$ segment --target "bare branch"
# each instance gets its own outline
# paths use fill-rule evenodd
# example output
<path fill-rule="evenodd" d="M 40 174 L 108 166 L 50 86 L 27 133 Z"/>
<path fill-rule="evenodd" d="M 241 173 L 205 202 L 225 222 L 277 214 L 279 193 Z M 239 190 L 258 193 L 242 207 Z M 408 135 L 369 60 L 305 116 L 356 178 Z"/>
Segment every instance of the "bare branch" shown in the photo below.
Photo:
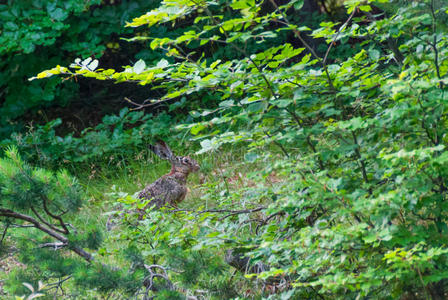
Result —
<path fill-rule="evenodd" d="M 334 44 L 335 44 L 336 40 L 340 34 L 345 28 L 351 20 L 353 17 L 358 8 L 359 7 L 355 7 L 352 12 L 348 19 L 346 21 L 338 30 L 335 36 L 330 44 L 322 61 L 321 62 L 326 73 L 331 87 L 335 90 L 335 87 L 334 87 L 331 79 L 330 78 L 327 68 L 326 62 L 330 51 Z"/>
<path fill-rule="evenodd" d="M 228 214 L 220 218 L 219 217 L 219 221 L 221 221 L 227 218 L 232 216 L 241 214 L 252 213 L 260 211 L 266 208 L 264 207 L 260 207 L 255 209 L 250 209 L 235 211 L 231 212 Z"/>
<path fill-rule="evenodd" d="M 355 152 L 357 156 L 358 161 L 360 164 L 362 175 L 365 182 L 365 183 L 369 183 L 369 182 L 366 169 L 365 161 L 362 157 L 360 151 L 360 146 L 358 142 L 357 137 L 354 131 L 351 131 L 354 143 L 356 145 Z"/>
<path fill-rule="evenodd" d="M 143 283 L 145 287 L 146 285 L 146 293 L 144 299 L 148 299 L 148 292 L 151 291 L 157 291 L 156 287 L 154 285 L 154 279 L 157 278 L 161 278 L 165 280 L 167 282 L 169 291 L 170 290 L 174 290 L 174 286 L 170 279 L 169 278 L 165 267 L 158 265 L 149 265 L 143 264 L 144 268 L 151 274 L 144 279 Z M 162 273 L 159 273 L 156 271 L 157 269 L 162 270 Z"/>
<path fill-rule="evenodd" d="M 54 219 L 58 220 L 60 225 L 63 229 L 63 233 L 68 234 L 70 233 L 62 218 L 60 216 L 56 215 L 55 215 L 48 209 L 47 205 L 48 199 L 46 196 L 42 196 L 43 203 L 43 207 L 45 211 L 48 215 Z"/>
<path fill-rule="evenodd" d="M 251 209 L 236 210 L 224 209 L 211 209 L 198 211 L 194 210 L 186 209 L 176 209 L 170 211 L 172 212 L 193 212 L 198 214 L 209 213 L 229 213 L 233 215 L 240 214 L 257 212 L 268 208 L 266 207 L 262 206 L 257 208 Z"/>
<path fill-rule="evenodd" d="M 358 8 L 356 7 L 355 7 L 352 12 L 348 19 L 346 21 L 338 30 L 330 45 L 327 49 L 326 53 L 322 62 L 322 64 L 326 66 L 326 62 L 330 51 L 335 43 L 340 34 L 345 28 L 351 20 L 353 17 Z"/>
<path fill-rule="evenodd" d="M 43 223 L 52 229 L 52 230 L 57 231 L 57 232 L 67 234 L 65 233 L 68 233 L 63 230 L 58 228 L 52 224 L 46 221 L 37 211 L 34 207 L 31 207 L 31 209 L 38 219 Z"/>
<path fill-rule="evenodd" d="M 40 291 L 44 292 L 48 291 L 52 289 L 56 288 L 56 293 L 57 291 L 60 287 L 62 291 L 62 285 L 63 283 L 73 277 L 70 275 L 66 277 L 61 279 L 56 282 L 44 285 L 48 288 L 46 288 Z"/>
<path fill-rule="evenodd" d="M 57 250 L 65 247 L 69 244 L 61 242 L 60 242 L 56 242 L 52 243 L 47 243 L 41 244 L 37 247 L 42 248 L 54 248 L 52 249 Z"/>
<path fill-rule="evenodd" d="M 11 227 L 16 228 L 28 228 L 33 227 L 34 229 L 34 225 L 23 225 L 15 224 L 11 224 Z"/>
<path fill-rule="evenodd" d="M 273 143 L 279 147 L 288 159 L 290 157 L 289 153 L 286 150 L 282 144 L 275 140 L 273 140 Z M 271 136 L 267 131 L 264 131 L 265 135 L 269 138 L 272 138 L 272 134 Z"/>
<path fill-rule="evenodd" d="M 165 100 L 147 99 L 142 102 L 144 103 L 137 103 L 127 97 L 124 97 L 125 100 L 131 104 L 137 107 L 132 110 L 137 110 L 153 106 L 167 102 L 174 99 L 175 98 L 163 99 Z"/>

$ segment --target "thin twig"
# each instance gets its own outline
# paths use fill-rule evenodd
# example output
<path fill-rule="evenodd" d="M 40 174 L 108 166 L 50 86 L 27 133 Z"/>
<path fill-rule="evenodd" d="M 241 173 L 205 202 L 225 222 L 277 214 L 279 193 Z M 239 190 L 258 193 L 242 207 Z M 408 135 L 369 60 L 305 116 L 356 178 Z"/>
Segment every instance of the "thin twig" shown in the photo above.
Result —
<path fill-rule="evenodd" d="M 63 283 L 73 277 L 70 275 L 66 277 L 62 279 L 61 279 L 56 282 L 44 285 L 49 288 L 47 288 L 41 291 L 48 291 L 54 288 L 60 288 L 62 284 Z"/>
<path fill-rule="evenodd" d="M 356 135 L 354 131 L 351 131 L 354 143 L 356 145 L 355 152 L 357 156 L 359 163 L 360 163 L 362 175 L 365 182 L 365 183 L 369 183 L 368 177 L 367 174 L 365 162 L 361 155 L 360 150 L 360 146 L 357 140 L 357 139 Z"/>
<path fill-rule="evenodd" d="M 138 110 L 144 108 L 150 107 L 156 105 L 172 100 L 173 100 L 173 98 L 165 99 L 164 100 L 148 99 L 144 100 L 143 103 L 137 103 L 127 97 L 124 97 L 125 100 L 131 104 L 137 107 L 132 110 Z"/>
<path fill-rule="evenodd" d="M 3 232 L 2 237 L 0 241 L 0 244 L 2 244 L 5 237 L 8 229 L 10 225 L 10 223 L 7 223 Z"/>
<path fill-rule="evenodd" d="M 275 140 L 273 140 L 274 145 L 275 144 L 280 148 L 287 158 L 291 157 L 290 156 L 288 152 L 286 150 L 282 144 Z M 267 137 L 272 138 L 272 136 L 266 131 L 263 132 L 265 133 Z"/>
<path fill-rule="evenodd" d="M 433 36 L 434 34 L 433 40 L 432 47 L 434 51 L 434 62 L 436 70 L 437 75 L 439 79 L 440 80 L 441 78 L 440 70 L 439 66 L 438 57 L 437 40 L 436 23 L 437 20 L 435 12 L 434 4 L 434 0 L 431 0 L 430 5 L 431 14 L 433 19 Z M 440 88 L 443 88 L 443 82 L 439 81 L 439 84 Z"/>
<path fill-rule="evenodd" d="M 156 291 L 156 289 L 154 286 L 154 278 L 161 278 L 165 280 L 168 284 L 168 289 L 170 290 L 174 290 L 174 286 L 170 279 L 169 278 L 167 273 L 166 268 L 160 265 L 149 265 L 143 264 L 144 268 L 150 273 L 144 280 L 144 284 L 146 287 L 146 293 L 144 299 L 147 299 L 149 291 Z M 156 272 L 155 269 L 163 270 L 163 274 L 159 273 Z"/>
<path fill-rule="evenodd" d="M 15 224 L 11 224 L 11 227 L 16 228 L 28 228 L 33 227 L 34 229 L 34 225 L 23 225 Z"/>
<path fill-rule="evenodd" d="M 194 210 L 186 209 L 176 209 L 169 211 L 172 212 L 193 212 L 198 214 L 209 213 L 229 213 L 234 215 L 239 214 L 250 213 L 257 212 L 268 208 L 262 206 L 257 208 L 251 209 L 236 210 L 222 209 L 211 209 L 198 211 Z"/>
<path fill-rule="evenodd" d="M 329 54 L 332 48 L 340 34 L 345 28 L 351 20 L 357 10 L 357 7 L 355 7 L 352 12 L 348 19 L 346 21 L 338 30 L 335 36 L 327 49 L 327 50 L 323 59 L 322 64 L 325 65 Z"/>
<path fill-rule="evenodd" d="M 421 126 L 424 130 L 429 140 L 436 146 L 440 143 L 439 142 L 437 131 L 435 133 L 435 137 L 432 136 L 429 130 L 428 126 L 426 126 L 426 121 L 425 121 L 428 114 L 427 113 L 420 98 L 420 93 L 417 97 L 417 102 L 419 105 L 424 114 L 422 119 L 421 122 Z"/>
<path fill-rule="evenodd" d="M 253 209 L 245 210 L 235 211 L 228 214 L 220 218 L 219 217 L 219 221 L 221 221 L 227 218 L 232 216 L 241 214 L 257 212 L 265 208 L 256 208 L 258 209 Z"/>
<path fill-rule="evenodd" d="M 49 216 L 58 221 L 60 225 L 63 229 L 65 234 L 69 234 L 70 232 L 67 227 L 62 218 L 62 217 L 59 216 L 52 213 L 48 208 L 47 204 L 49 199 L 44 195 L 43 197 L 42 195 L 43 206 L 44 210 Z"/>
<path fill-rule="evenodd" d="M 57 250 L 67 246 L 68 245 L 67 243 L 59 242 L 56 242 L 52 243 L 47 243 L 41 244 L 37 247 L 42 248 L 54 248 L 52 249 Z"/>
<path fill-rule="evenodd" d="M 40 221 L 52 229 L 52 230 L 56 231 L 60 233 L 66 234 L 66 232 L 65 231 L 46 221 L 37 211 L 32 205 L 31 208 L 32 211 Z"/>

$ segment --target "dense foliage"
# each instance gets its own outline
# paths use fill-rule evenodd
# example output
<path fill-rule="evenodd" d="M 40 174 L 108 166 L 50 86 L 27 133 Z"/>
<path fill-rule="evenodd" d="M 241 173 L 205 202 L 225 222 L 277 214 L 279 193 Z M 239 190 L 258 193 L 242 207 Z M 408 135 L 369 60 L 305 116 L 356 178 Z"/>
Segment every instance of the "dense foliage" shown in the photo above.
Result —
<path fill-rule="evenodd" d="M 140 290 L 120 278 L 130 274 L 147 289 L 143 291 L 164 300 L 191 296 L 208 299 L 251 298 L 290 299 L 446 299 L 448 279 L 447 172 L 448 157 L 447 144 L 448 27 L 448 7 L 445 1 L 364 1 L 356 0 L 344 1 L 346 16 L 335 11 L 324 16 L 311 15 L 311 1 L 226 1 L 170 0 L 128 23 L 127 27 L 148 28 L 148 32 L 127 40 L 146 43 L 164 57 L 157 61 L 141 60 L 121 71 L 102 66 L 97 59 L 77 59 L 70 67 L 59 66 L 40 72 L 32 80 L 60 76 L 77 79 L 82 77 L 133 83 L 148 87 L 162 96 L 134 105 L 140 109 L 166 104 L 169 111 L 155 116 L 123 110 L 119 116 L 105 118 L 102 124 L 78 137 L 60 138 L 52 131 L 57 122 L 38 128 L 37 140 L 32 135 L 16 136 L 15 140 L 31 158 L 40 157 L 32 146 L 38 142 L 49 159 L 81 162 L 115 152 L 125 156 L 144 143 L 138 137 L 165 137 L 169 143 L 177 143 L 180 131 L 201 146 L 203 172 L 209 175 L 196 186 L 187 208 L 151 210 L 142 219 L 132 212 L 147 205 L 125 193 L 115 191 L 115 224 L 108 233 L 109 243 L 97 252 L 107 260 L 132 262 L 129 272 L 109 270 L 107 265 L 95 265 L 80 274 L 71 269 L 77 285 L 83 283 L 107 295 L 115 289 L 139 297 Z M 111 272 L 110 280 L 99 283 L 98 275 L 104 268 Z M 27 208 L 35 197 L 24 196 L 23 208 Z M 227 153 L 234 158 L 233 164 L 223 160 Z M 322 1 L 321 10 L 329 9 L 329 1 Z M 94 149 L 101 144 L 108 146 L 104 152 Z M 235 157 L 236 149 L 244 149 L 242 157 Z M 170 26 L 176 29 L 163 35 Z"/>
<path fill-rule="evenodd" d="M 82 163 L 103 162 L 114 157 L 118 159 L 125 159 L 137 152 L 145 150 L 149 137 L 154 136 L 165 137 L 169 135 L 169 129 L 173 122 L 173 118 L 169 114 L 161 113 L 155 116 L 148 114 L 144 115 L 143 111 L 130 112 L 128 108 L 124 108 L 116 115 L 108 115 L 103 118 L 101 123 L 93 128 L 85 128 L 78 137 L 71 133 L 62 137 L 56 134 L 56 128 L 62 124 L 61 118 L 54 120 L 44 125 L 39 125 L 25 133 L 17 132 L 12 134 L 10 139 L 4 142 L 16 144 L 20 151 L 27 155 L 27 160 L 38 162 L 42 165 L 55 167 L 63 165 L 68 166 L 74 163 Z"/>
<path fill-rule="evenodd" d="M 59 64 L 67 64 L 76 58 L 93 56 L 107 59 L 113 54 L 114 60 L 109 58 L 111 63 L 119 63 L 123 54 L 128 55 L 126 62 L 134 60 L 134 56 L 152 59 L 142 50 L 129 47 L 119 41 L 119 35 L 129 34 L 130 30 L 124 27 L 125 21 L 157 5 L 158 1 L 102 1 L 98 0 L 78 1 L 74 0 L 62 1 L 33 0 L 17 1 L 8 0 L 0 2 L 0 96 L 2 100 L 0 106 L 0 140 L 6 138 L 12 131 L 22 129 L 31 118 L 41 123 L 37 116 L 46 121 L 53 116 L 52 112 L 45 114 L 45 108 L 54 105 L 66 106 L 73 102 L 81 103 L 85 106 L 93 106 L 103 92 L 109 91 L 109 98 L 112 90 L 103 87 L 96 90 L 97 97 L 89 102 L 82 99 L 86 95 L 86 91 L 94 88 L 87 82 L 62 82 L 56 78 L 43 82 L 25 82 L 27 78 L 46 68 Z M 101 110 L 111 111 L 107 106 Z M 82 110 L 78 109 L 78 114 L 83 115 Z"/>

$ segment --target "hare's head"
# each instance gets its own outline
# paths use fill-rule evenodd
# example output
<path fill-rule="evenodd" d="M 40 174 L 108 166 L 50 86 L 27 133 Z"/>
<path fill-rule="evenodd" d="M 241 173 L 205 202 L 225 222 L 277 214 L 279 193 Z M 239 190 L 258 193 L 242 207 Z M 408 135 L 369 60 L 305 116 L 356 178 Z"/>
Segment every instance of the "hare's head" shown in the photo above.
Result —
<path fill-rule="evenodd" d="M 166 143 L 162 141 L 158 141 L 155 145 L 149 145 L 150 150 L 151 150 L 157 155 L 161 158 L 170 161 L 172 165 L 172 172 L 179 172 L 184 174 L 188 174 L 192 172 L 198 171 L 200 167 L 197 161 L 193 159 L 188 156 L 175 156 L 170 149 Z"/>
<path fill-rule="evenodd" d="M 195 172 L 199 170 L 201 168 L 200 167 L 197 161 L 193 159 L 188 156 L 176 156 L 174 161 L 171 161 L 173 165 L 174 170 L 178 172 L 183 172 L 181 173 L 187 174 L 191 172 Z"/>

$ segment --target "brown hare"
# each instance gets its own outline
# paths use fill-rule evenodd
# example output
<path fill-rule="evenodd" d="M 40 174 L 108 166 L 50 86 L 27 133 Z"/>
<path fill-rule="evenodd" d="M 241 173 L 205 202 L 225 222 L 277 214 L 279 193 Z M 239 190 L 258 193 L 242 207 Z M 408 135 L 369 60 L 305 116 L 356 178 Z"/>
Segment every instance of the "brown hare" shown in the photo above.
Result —
<path fill-rule="evenodd" d="M 161 158 L 169 161 L 172 166 L 170 173 L 166 174 L 147 186 L 138 193 L 138 198 L 151 200 L 140 213 L 152 206 L 159 208 L 168 205 L 175 206 L 184 199 L 187 193 L 186 183 L 188 175 L 192 172 L 198 171 L 200 167 L 196 161 L 188 156 L 175 156 L 166 143 L 162 141 L 158 141 L 154 146 L 150 144 L 149 149 Z"/>

